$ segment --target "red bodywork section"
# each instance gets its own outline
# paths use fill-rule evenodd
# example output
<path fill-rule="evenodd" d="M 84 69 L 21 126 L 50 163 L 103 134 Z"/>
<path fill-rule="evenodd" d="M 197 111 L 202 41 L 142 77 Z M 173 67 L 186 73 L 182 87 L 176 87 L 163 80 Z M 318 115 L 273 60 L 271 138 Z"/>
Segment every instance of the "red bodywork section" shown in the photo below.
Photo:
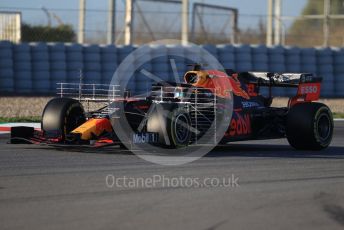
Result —
<path fill-rule="evenodd" d="M 249 95 L 242 87 L 237 74 L 233 74 L 232 76 L 229 76 L 224 72 L 217 70 L 208 70 L 204 71 L 191 71 L 186 74 L 184 78 L 186 82 L 188 82 L 187 75 L 189 73 L 197 74 L 198 78 L 197 82 L 196 82 L 191 85 L 195 86 L 209 89 L 215 94 L 220 97 L 225 98 L 230 98 L 231 92 L 237 96 L 242 97 L 246 99 L 250 99 Z"/>
<path fill-rule="evenodd" d="M 315 82 L 317 83 L 303 83 L 299 84 L 297 94 L 296 96 L 291 98 L 288 103 L 288 107 L 291 107 L 295 105 L 295 104 L 307 102 L 315 101 L 319 100 L 320 96 L 321 85 L 320 82 Z"/>

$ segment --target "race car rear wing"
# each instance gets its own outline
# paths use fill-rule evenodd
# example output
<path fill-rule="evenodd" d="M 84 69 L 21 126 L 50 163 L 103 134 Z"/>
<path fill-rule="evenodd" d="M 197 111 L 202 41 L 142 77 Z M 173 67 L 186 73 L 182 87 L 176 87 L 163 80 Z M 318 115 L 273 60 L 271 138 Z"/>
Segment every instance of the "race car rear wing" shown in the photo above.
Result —
<path fill-rule="evenodd" d="M 238 73 L 238 77 L 246 83 L 248 87 L 249 94 L 259 92 L 259 87 L 264 86 L 269 87 L 269 97 L 272 98 L 272 87 L 282 87 L 297 88 L 297 94 L 289 100 L 288 105 L 290 107 L 298 103 L 315 101 L 319 99 L 320 95 L 321 84 L 322 78 L 309 73 L 282 73 L 260 72 L 245 72 L 241 73 Z M 258 88 L 258 91 L 255 89 Z"/>
<path fill-rule="evenodd" d="M 259 86 L 282 87 L 297 87 L 301 84 L 306 83 L 320 83 L 322 80 L 322 78 L 309 73 L 284 73 L 262 72 L 241 72 L 243 73 L 238 73 L 239 77 L 240 78 L 246 81 L 246 83 L 251 84 L 255 84 Z"/>

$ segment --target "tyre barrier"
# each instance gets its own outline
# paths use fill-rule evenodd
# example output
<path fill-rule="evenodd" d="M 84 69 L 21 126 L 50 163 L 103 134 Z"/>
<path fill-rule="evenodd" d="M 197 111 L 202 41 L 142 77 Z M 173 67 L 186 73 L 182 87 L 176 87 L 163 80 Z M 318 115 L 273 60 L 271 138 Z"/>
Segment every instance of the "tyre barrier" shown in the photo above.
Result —
<path fill-rule="evenodd" d="M 149 62 L 147 62 L 141 65 L 140 64 L 142 63 L 135 63 L 134 65 L 137 70 L 140 71 L 140 70 L 153 71 L 153 64 Z"/>
<path fill-rule="evenodd" d="M 31 70 L 32 72 L 31 59 L 31 54 L 30 56 L 31 49 L 29 44 L 25 43 L 22 43 L 15 46 L 14 45 L 13 54 L 13 60 L 14 64 L 13 68 L 14 72 L 14 86 L 15 92 L 22 93 L 31 93 L 32 91 L 32 77 Z"/>
<path fill-rule="evenodd" d="M 101 83 L 104 84 L 110 84 L 114 74 L 117 68 L 117 47 L 113 45 L 101 45 L 100 48 L 101 68 L 102 73 L 101 76 Z"/>
<path fill-rule="evenodd" d="M 285 52 L 285 68 L 286 72 L 293 73 L 297 73 L 301 72 L 301 66 L 300 64 L 301 60 L 301 56 L 300 49 L 297 47 L 286 47 Z M 296 93 L 294 89 L 285 88 L 284 90 L 285 96 L 291 96 L 296 95 Z"/>
<path fill-rule="evenodd" d="M 32 88 L 33 92 L 36 92 L 40 94 L 43 94 L 51 92 L 50 81 L 50 70 L 49 51 L 47 43 L 39 42 L 37 43 L 30 43 L 31 48 L 31 52 L 32 74 Z"/>
<path fill-rule="evenodd" d="M 31 93 L 32 91 L 32 75 L 31 70 L 32 72 L 30 49 L 31 49 L 29 44 L 25 43 L 22 43 L 15 46 L 14 45 L 13 54 L 13 59 L 14 81 L 14 88 L 15 92 L 22 93 Z"/>
<path fill-rule="evenodd" d="M 117 62 L 118 66 L 122 61 L 124 61 L 126 57 L 132 52 L 136 49 L 133 46 L 129 45 L 126 46 L 118 46 L 117 49 Z M 134 59 L 128 60 L 130 59 L 126 59 L 128 61 L 134 61 Z"/>
<path fill-rule="evenodd" d="M 317 75 L 323 77 L 323 81 L 322 82 L 323 84 L 321 88 L 321 95 L 324 96 L 330 96 L 335 92 L 334 87 L 334 69 L 332 63 L 333 63 L 332 50 L 329 48 L 318 48 L 320 49 L 316 49 L 317 70 Z"/>
<path fill-rule="evenodd" d="M 169 64 L 167 59 L 165 62 L 157 63 L 154 64 L 153 62 L 153 72 L 162 72 L 166 71 L 164 72 L 172 71 L 172 68 L 170 66 L 170 62 Z"/>
<path fill-rule="evenodd" d="M 344 96 L 344 92 L 343 88 L 344 84 L 344 48 L 334 48 L 333 50 L 333 54 L 334 72 L 334 78 L 335 92 L 336 96 L 341 97 L 343 97 Z"/>
<path fill-rule="evenodd" d="M 237 69 L 235 67 L 235 63 L 233 62 L 223 62 L 221 63 L 222 65 L 225 69 L 233 69 L 231 70 Z"/>
<path fill-rule="evenodd" d="M 234 46 L 230 45 L 217 45 L 217 48 L 218 58 L 222 65 L 225 69 L 236 69 L 235 63 L 235 59 L 234 50 L 235 50 Z"/>
<path fill-rule="evenodd" d="M 223 62 L 233 62 L 235 61 L 234 52 L 235 49 L 234 46 L 230 45 L 218 45 L 216 46 L 219 60 L 221 60 Z"/>
<path fill-rule="evenodd" d="M 152 63 L 153 67 L 153 69 L 157 66 L 158 66 L 162 64 L 162 65 L 166 65 L 170 66 L 171 59 L 166 55 L 165 56 L 161 56 L 155 57 L 152 53 L 150 63 Z M 154 57 L 156 58 L 153 58 Z"/>
<path fill-rule="evenodd" d="M 300 72 L 301 67 L 300 64 L 301 60 L 300 55 L 300 49 L 296 47 L 286 47 L 285 52 L 285 59 L 286 71 L 289 72 L 293 72 L 295 73 Z"/>
<path fill-rule="evenodd" d="M 7 41 L 1 41 L 0 44 L 0 91 L 3 92 L 10 93 L 14 92 L 14 81 L 13 62 L 13 44 Z"/>
<path fill-rule="evenodd" d="M 72 62 L 82 62 L 83 60 L 83 55 L 82 51 L 83 49 L 82 45 L 78 44 L 67 44 L 66 47 L 66 57 L 67 63 Z"/>
<path fill-rule="evenodd" d="M 66 44 L 65 50 L 66 54 L 66 82 L 69 83 L 79 83 L 80 81 L 80 75 L 83 70 L 84 65 L 83 60 L 83 46 L 79 44 L 71 43 L 70 44 Z"/>
<path fill-rule="evenodd" d="M 83 83 L 109 83 L 118 67 L 124 59 L 138 71 L 135 75 L 140 76 L 140 70 L 144 69 L 160 77 L 164 80 L 173 81 L 177 78 L 182 79 L 185 72 L 193 67 L 186 66 L 195 62 L 206 64 L 203 52 L 193 46 L 172 45 L 147 45 L 139 47 L 145 51 L 145 56 L 133 57 L 128 55 L 138 47 L 134 46 L 96 45 L 83 45 L 72 43 L 26 43 L 14 44 L 2 41 L 0 45 L 0 91 L 8 93 L 55 93 L 55 82 L 62 81 L 76 83 L 80 82 L 80 71 L 83 71 Z M 225 69 L 232 69 L 236 71 L 259 71 L 282 72 L 311 72 L 323 77 L 322 96 L 344 96 L 342 92 L 344 71 L 344 48 L 304 48 L 275 46 L 269 47 L 262 45 L 240 45 L 222 44 L 220 45 L 201 45 L 202 48 L 217 58 Z M 153 80 L 141 76 L 137 79 L 130 80 L 131 87 L 145 93 Z M 274 89 L 273 93 L 282 96 L 291 94 L 284 89 Z M 172 64 L 176 66 L 176 73 L 173 72 Z"/>
<path fill-rule="evenodd" d="M 66 54 L 65 50 L 66 50 L 64 43 L 48 43 L 49 52 L 50 68 L 50 88 L 52 92 L 57 89 L 57 83 L 63 82 L 67 82 L 67 76 L 66 72 L 67 68 L 66 59 Z"/>
<path fill-rule="evenodd" d="M 148 80 L 149 81 L 136 81 L 135 84 L 135 94 L 137 95 L 141 95 L 145 94 L 151 90 L 151 86 L 152 82 Z"/>
<path fill-rule="evenodd" d="M 102 76 L 101 79 L 101 84 L 111 84 L 112 78 L 113 78 L 114 72 L 110 71 L 103 71 L 101 75 Z"/>
<path fill-rule="evenodd" d="M 285 64 L 285 51 L 284 47 L 280 46 L 273 46 L 268 48 L 268 64 L 269 72 L 275 72 L 282 73 L 286 71 Z M 276 88 L 276 87 L 272 89 L 272 91 L 273 95 L 280 96 L 286 96 L 287 92 L 287 89 L 283 88 Z"/>
<path fill-rule="evenodd" d="M 98 84 L 100 83 L 102 79 L 101 77 L 101 73 L 100 73 L 96 71 L 86 71 L 88 72 L 84 72 L 83 75 L 82 83 L 87 84 Z"/>
<path fill-rule="evenodd" d="M 266 46 L 260 45 L 255 45 L 254 47 L 253 45 L 251 49 L 252 53 L 252 70 L 257 71 L 268 71 L 268 49 Z"/>
<path fill-rule="evenodd" d="M 69 83 L 80 83 L 80 75 L 83 76 L 83 73 L 78 70 L 67 70 L 66 75 L 67 79 L 66 82 Z"/>
<path fill-rule="evenodd" d="M 83 49 L 83 61 L 84 68 L 82 69 L 86 72 L 96 72 L 100 73 L 101 69 L 101 63 L 100 65 L 101 60 L 100 51 L 100 47 L 96 45 L 85 45 Z"/>
<path fill-rule="evenodd" d="M 14 84 L 15 90 L 16 92 L 21 93 L 31 93 L 32 91 L 32 75 L 31 71 L 27 70 L 24 70 L 22 71 L 19 70 L 14 72 L 14 80 L 15 86 Z"/>
<path fill-rule="evenodd" d="M 204 56 L 209 55 L 209 54 L 213 56 L 213 54 L 209 53 L 207 50 L 203 49 L 197 49 L 199 48 L 192 45 L 185 45 L 183 50 L 180 50 L 180 47 L 175 47 L 177 48 L 173 50 L 176 52 L 176 57 L 179 62 L 184 63 L 190 64 L 197 63 L 205 64 Z"/>
<path fill-rule="evenodd" d="M 101 62 L 100 47 L 97 45 L 85 45 L 83 48 L 83 75 L 82 82 L 85 84 L 98 84 L 102 81 L 101 70 Z"/>
<path fill-rule="evenodd" d="M 146 48 L 150 50 L 151 55 L 156 57 L 162 55 L 161 57 L 166 57 L 167 51 L 168 50 L 166 46 L 162 45 L 156 45 L 152 44 L 154 45 L 150 45 Z"/>
<path fill-rule="evenodd" d="M 205 49 L 205 50 L 215 57 L 217 60 L 218 58 L 218 50 L 216 46 L 214 45 L 207 44 L 205 45 L 201 45 L 201 48 Z"/>
<path fill-rule="evenodd" d="M 126 87 L 127 90 L 131 92 L 129 93 L 135 93 L 136 87 L 136 83 L 134 79 L 132 77 L 128 82 L 127 86 Z"/>
<path fill-rule="evenodd" d="M 235 70 L 240 72 L 245 71 L 251 71 L 252 69 L 252 62 L 251 51 L 251 47 L 247 45 L 236 45 L 234 50 L 235 62 Z"/>
<path fill-rule="evenodd" d="M 131 78 L 129 81 L 134 81 L 135 87 L 135 94 L 143 94 L 147 92 L 151 89 L 151 86 L 153 82 L 151 79 L 144 74 L 139 72 L 136 72 Z"/>
<path fill-rule="evenodd" d="M 316 53 L 316 49 L 314 48 L 302 48 L 300 52 L 300 70 L 301 72 L 316 73 L 317 71 L 317 66 Z"/>

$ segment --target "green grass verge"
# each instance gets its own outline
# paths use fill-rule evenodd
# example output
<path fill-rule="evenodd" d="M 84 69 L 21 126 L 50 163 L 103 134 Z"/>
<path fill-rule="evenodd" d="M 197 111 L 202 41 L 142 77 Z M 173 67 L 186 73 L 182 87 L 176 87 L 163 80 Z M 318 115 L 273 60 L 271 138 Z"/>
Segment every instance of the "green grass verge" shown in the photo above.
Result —
<path fill-rule="evenodd" d="M 344 113 L 333 113 L 333 117 L 336 118 L 344 118 Z"/>
<path fill-rule="evenodd" d="M 41 121 L 41 117 L 39 116 L 30 116 L 26 117 L 0 117 L 0 123 L 13 122 L 39 122 Z"/>

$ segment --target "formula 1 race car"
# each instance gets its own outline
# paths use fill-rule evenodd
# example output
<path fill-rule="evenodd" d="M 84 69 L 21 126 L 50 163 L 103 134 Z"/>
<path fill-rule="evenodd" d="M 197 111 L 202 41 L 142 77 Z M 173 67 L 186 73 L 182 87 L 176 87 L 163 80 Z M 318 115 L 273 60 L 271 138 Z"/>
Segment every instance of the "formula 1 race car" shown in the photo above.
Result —
<path fill-rule="evenodd" d="M 200 65 L 195 64 L 193 70 L 186 72 L 184 76 L 185 83 L 165 82 L 159 82 L 152 85 L 151 92 L 143 97 L 131 96 L 129 92 L 122 94 L 117 94 L 120 90 L 118 86 L 88 85 L 84 84 L 74 85 L 64 83 L 60 85 L 59 91 L 60 97 L 52 99 L 45 107 L 42 115 L 41 132 L 34 131 L 26 127 L 13 128 L 11 138 L 14 143 L 24 138 L 36 142 L 70 145 L 76 144 L 96 145 L 117 144 L 121 145 L 147 143 L 168 148 L 182 148 L 187 146 L 200 144 L 201 139 L 211 140 L 216 144 L 224 144 L 235 141 L 281 138 L 286 138 L 292 147 L 301 150 L 319 150 L 328 147 L 332 139 L 334 122 L 331 111 L 326 105 L 316 102 L 319 98 L 322 78 L 306 73 L 235 72 L 231 70 L 202 70 Z M 291 97 L 285 107 L 272 107 L 273 91 L 276 87 L 295 88 L 296 96 Z M 122 126 L 124 117 L 131 130 L 130 134 L 119 137 L 117 127 Z M 222 119 L 220 124 L 226 127 L 220 135 L 215 133 L 216 126 L 212 124 L 219 122 L 218 113 L 221 119 L 226 115 L 230 115 L 228 120 Z M 106 103 L 103 107 L 90 111 L 85 112 L 84 107 L 90 103 L 97 104 Z M 226 109 L 225 101 L 229 101 L 230 109 Z M 267 88 L 267 95 L 263 95 L 262 90 Z M 224 111 L 230 111 L 231 114 L 224 114 Z M 121 129 L 122 133 L 128 129 Z"/>

